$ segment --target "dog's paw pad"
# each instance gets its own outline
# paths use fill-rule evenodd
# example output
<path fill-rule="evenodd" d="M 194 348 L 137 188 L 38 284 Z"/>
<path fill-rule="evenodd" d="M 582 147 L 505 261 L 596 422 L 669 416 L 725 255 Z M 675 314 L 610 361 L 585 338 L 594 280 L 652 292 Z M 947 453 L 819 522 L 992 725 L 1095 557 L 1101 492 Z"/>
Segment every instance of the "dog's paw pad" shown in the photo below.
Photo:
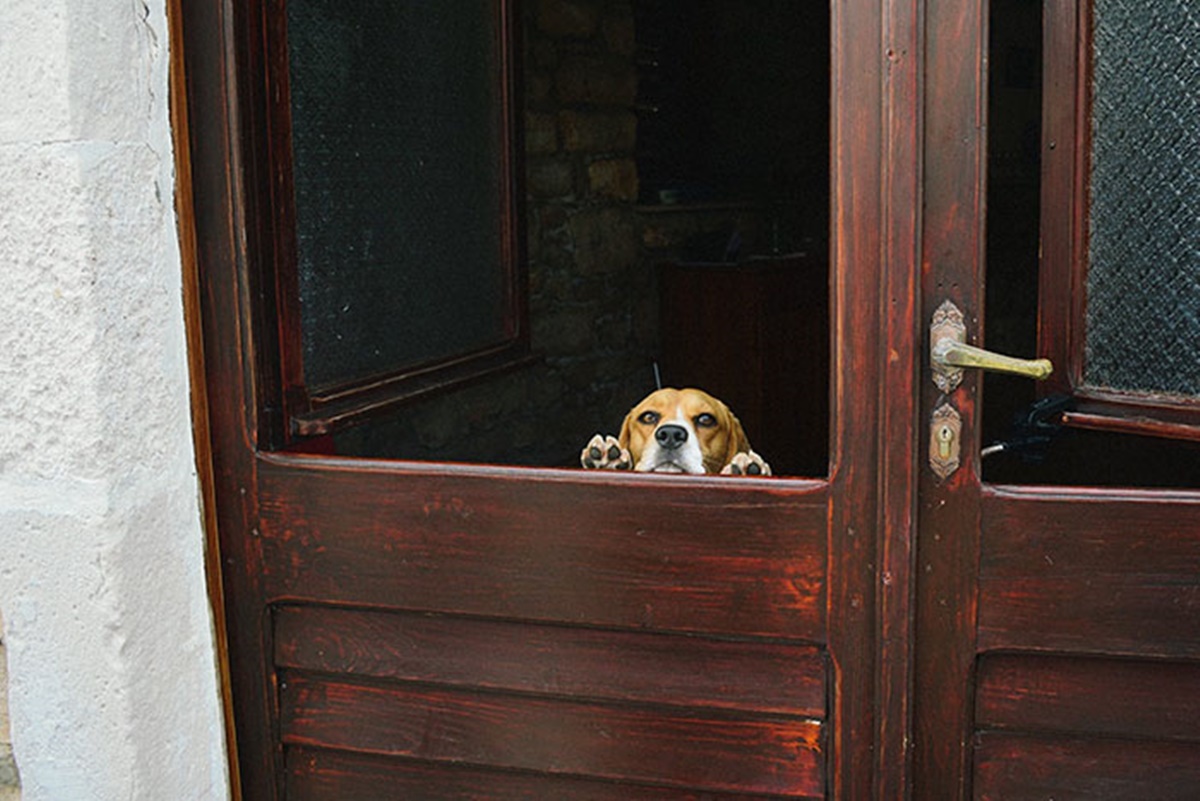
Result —
<path fill-rule="evenodd" d="M 769 466 L 761 456 L 753 451 L 737 453 L 722 470 L 721 475 L 744 476 L 768 476 L 772 474 Z"/>
<path fill-rule="evenodd" d="M 593 469 L 628 470 L 632 469 L 632 459 L 628 451 L 621 446 L 615 437 L 597 434 L 590 440 L 581 453 L 581 463 L 584 468 Z"/>

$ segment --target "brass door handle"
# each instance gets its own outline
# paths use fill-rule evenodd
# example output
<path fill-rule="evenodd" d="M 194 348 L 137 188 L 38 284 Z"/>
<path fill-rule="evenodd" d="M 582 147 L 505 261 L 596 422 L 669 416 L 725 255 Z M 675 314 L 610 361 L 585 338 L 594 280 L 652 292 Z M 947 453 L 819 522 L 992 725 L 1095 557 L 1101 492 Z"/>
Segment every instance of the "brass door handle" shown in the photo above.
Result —
<path fill-rule="evenodd" d="M 1027 360 L 1006 356 L 963 343 L 946 340 L 934 344 L 933 353 L 934 363 L 946 367 L 972 367 L 986 370 L 1016 374 L 1039 380 L 1047 378 L 1053 371 L 1053 366 L 1050 360 L 1046 358 Z"/>
<path fill-rule="evenodd" d="M 952 392 L 961 381 L 963 367 L 968 367 L 1020 375 L 1042 381 L 1054 372 L 1052 362 L 1046 358 L 1028 360 L 1001 355 L 966 343 L 966 328 L 961 311 L 951 302 L 947 300 L 935 311 L 931 325 L 931 358 L 934 382 L 943 393 Z"/>

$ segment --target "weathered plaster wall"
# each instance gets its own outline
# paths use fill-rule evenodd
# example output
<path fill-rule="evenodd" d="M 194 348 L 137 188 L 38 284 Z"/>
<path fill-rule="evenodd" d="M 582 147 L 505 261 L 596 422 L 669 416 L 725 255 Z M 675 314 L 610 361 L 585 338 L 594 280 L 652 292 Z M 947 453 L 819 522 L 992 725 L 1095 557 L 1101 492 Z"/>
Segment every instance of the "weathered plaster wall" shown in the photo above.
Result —
<path fill-rule="evenodd" d="M 167 31 L 164 0 L 11 0 L 0 4 L 0 386 L 0 600 L 9 672 L 8 696 L 14 751 L 25 801 L 95 799 L 220 799 L 228 795 L 190 426 L 167 94 Z"/>

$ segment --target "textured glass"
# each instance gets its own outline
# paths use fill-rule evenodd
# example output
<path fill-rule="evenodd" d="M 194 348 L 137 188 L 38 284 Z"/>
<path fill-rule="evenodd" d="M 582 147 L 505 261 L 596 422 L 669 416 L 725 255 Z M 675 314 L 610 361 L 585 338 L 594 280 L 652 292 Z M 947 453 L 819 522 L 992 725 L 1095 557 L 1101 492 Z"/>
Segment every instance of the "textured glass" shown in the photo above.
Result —
<path fill-rule="evenodd" d="M 1195 0 L 1095 0 L 1089 267 L 1087 286 L 1087 322 L 1084 379 L 1088 385 L 1131 391 L 1200 397 L 1200 3 Z"/>
<path fill-rule="evenodd" d="M 508 297 L 502 265 L 502 110 L 497 11 L 494 0 L 288 0 L 287 13 L 299 283 L 306 380 L 311 389 L 329 387 L 477 350 L 504 338 Z"/>

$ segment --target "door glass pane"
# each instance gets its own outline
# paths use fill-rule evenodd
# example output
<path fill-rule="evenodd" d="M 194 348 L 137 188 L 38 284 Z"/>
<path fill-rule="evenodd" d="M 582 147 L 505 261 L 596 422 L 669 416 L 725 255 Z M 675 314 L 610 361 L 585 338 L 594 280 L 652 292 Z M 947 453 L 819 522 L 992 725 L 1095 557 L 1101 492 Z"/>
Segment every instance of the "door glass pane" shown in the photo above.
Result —
<path fill-rule="evenodd" d="M 503 340 L 509 304 L 502 265 L 504 237 L 502 228 L 504 139 L 498 21 L 492 0 L 465 2 L 367 0 L 350 4 L 336 0 L 291 0 L 287 5 L 298 264 L 305 377 L 310 389 L 321 389 L 471 352 Z"/>
<path fill-rule="evenodd" d="M 1200 6 L 1193 0 L 1094 0 L 1089 246 L 1084 379 L 1088 385 L 1124 390 L 1200 397 Z"/>
<path fill-rule="evenodd" d="M 1149 352 L 1149 359 L 1120 355 L 1107 361 L 1124 370 L 1120 376 L 1097 378 L 1097 360 L 1087 380 L 1131 390 L 1197 394 L 1200 339 L 1197 240 L 1198 233 L 1196 167 L 1197 96 L 1196 69 L 1200 43 L 1180 46 L 1181 29 L 1189 25 L 1193 41 L 1199 29 L 1184 0 L 1155 0 L 1151 3 L 1095 0 L 1096 15 L 1154 21 L 1153 33 L 1136 25 L 1123 25 L 1119 43 L 1098 21 L 1096 35 L 1095 124 L 1091 169 L 1091 270 L 1089 290 L 1089 358 L 1099 346 Z M 1043 43 L 1061 41 L 1060 30 L 1047 28 L 1042 0 L 991 0 L 989 55 L 985 343 L 989 349 L 1025 357 L 1038 355 L 1039 271 L 1071 267 L 1039 259 L 1049 232 L 1042 229 L 1044 180 L 1050 160 L 1061 156 L 1043 129 L 1043 111 L 1061 100 L 1062 77 L 1046 66 L 1062 62 L 1061 54 L 1048 52 Z M 982 376 L 982 472 L 985 482 L 1003 484 L 1180 487 L 1200 487 L 1200 442 L 1056 426 L 1055 402 L 1070 402 L 1066 396 L 1041 397 L 1034 381 L 997 373 Z M 1170 23 L 1155 15 L 1169 4 L 1183 15 Z M 1075 23 L 1073 13 L 1050 15 L 1051 24 Z M 1166 154 L 1150 157 L 1146 153 L 1160 137 Z M 1164 348 L 1184 364 L 1160 365 Z M 1183 91 L 1177 83 L 1190 69 L 1192 89 Z M 1121 98 L 1119 111 L 1100 108 Z"/>

